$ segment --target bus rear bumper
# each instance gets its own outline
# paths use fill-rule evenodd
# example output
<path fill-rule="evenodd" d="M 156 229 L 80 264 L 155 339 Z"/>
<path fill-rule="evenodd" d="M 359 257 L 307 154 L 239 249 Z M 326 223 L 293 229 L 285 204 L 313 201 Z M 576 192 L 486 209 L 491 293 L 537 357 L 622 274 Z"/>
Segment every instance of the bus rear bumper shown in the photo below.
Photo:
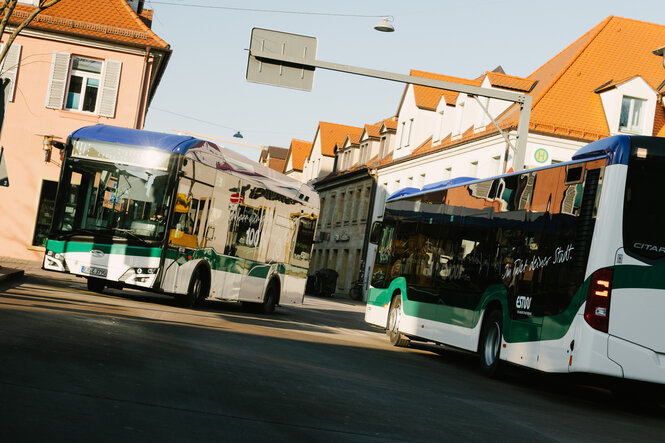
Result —
<path fill-rule="evenodd" d="M 665 354 L 656 352 L 647 348 L 610 335 L 608 342 L 608 357 L 623 368 L 623 378 L 654 383 L 665 384 Z"/>

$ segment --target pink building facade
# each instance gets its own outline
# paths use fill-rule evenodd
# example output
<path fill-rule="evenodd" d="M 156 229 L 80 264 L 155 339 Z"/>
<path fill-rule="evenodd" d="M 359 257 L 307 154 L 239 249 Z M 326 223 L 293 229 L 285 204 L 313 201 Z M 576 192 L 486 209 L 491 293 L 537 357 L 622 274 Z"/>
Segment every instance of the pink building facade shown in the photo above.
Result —
<path fill-rule="evenodd" d="M 60 152 L 50 141 L 65 142 L 68 135 L 78 128 L 99 123 L 142 129 L 149 103 L 155 92 L 170 57 L 170 47 L 149 29 L 152 12 L 142 9 L 143 1 L 111 0 L 93 2 L 86 0 L 62 0 L 55 6 L 46 10 L 17 37 L 0 71 L 4 86 L 4 117 L 1 128 L 0 143 L 3 147 L 9 182 L 9 187 L 0 187 L 0 255 L 26 259 L 42 260 L 46 233 L 49 229 L 60 170 Z M 19 21 L 30 7 L 17 8 L 12 17 Z M 4 45 L 9 34 L 1 36 Z"/>

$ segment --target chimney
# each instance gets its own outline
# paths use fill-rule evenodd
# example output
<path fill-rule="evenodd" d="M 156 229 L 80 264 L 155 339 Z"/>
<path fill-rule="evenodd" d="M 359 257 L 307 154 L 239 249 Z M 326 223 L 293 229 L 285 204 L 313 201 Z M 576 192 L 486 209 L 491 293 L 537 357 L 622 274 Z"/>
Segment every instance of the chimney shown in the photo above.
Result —
<path fill-rule="evenodd" d="M 142 12 L 145 0 L 127 0 L 128 3 L 137 14 L 139 14 Z"/>

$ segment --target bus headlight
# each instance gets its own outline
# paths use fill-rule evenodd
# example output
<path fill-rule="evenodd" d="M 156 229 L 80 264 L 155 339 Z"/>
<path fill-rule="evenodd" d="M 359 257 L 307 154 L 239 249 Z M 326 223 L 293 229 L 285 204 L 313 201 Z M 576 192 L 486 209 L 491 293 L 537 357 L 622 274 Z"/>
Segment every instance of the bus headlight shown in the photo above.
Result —
<path fill-rule="evenodd" d="M 154 280 L 158 272 L 158 268 L 137 267 L 135 268 L 130 268 L 120 277 L 120 281 L 129 284 L 135 284 L 145 286 L 150 286 Z"/>
<path fill-rule="evenodd" d="M 44 269 L 53 270 L 64 272 L 69 272 L 66 264 L 64 255 L 59 253 L 54 253 L 53 251 L 47 250 L 45 256 L 44 265 Z"/>

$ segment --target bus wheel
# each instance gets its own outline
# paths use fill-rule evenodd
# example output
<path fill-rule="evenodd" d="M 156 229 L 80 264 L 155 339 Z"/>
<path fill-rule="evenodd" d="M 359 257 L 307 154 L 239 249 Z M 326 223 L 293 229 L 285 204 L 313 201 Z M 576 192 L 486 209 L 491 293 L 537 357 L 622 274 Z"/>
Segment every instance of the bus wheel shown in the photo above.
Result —
<path fill-rule="evenodd" d="M 203 290 L 204 286 L 204 282 L 200 268 L 197 268 L 192 275 L 188 289 L 187 294 L 180 294 L 176 296 L 178 302 L 182 307 L 191 308 L 199 304 L 204 298 Z"/>
<path fill-rule="evenodd" d="M 267 314 L 274 312 L 277 300 L 278 290 L 277 285 L 271 282 L 266 290 L 263 302 L 260 306 L 260 312 Z"/>
<path fill-rule="evenodd" d="M 482 327 L 480 337 L 479 351 L 481 367 L 482 371 L 490 377 L 498 377 L 501 372 L 501 361 L 499 356 L 502 338 L 502 313 L 498 310 L 493 310 L 487 316 Z"/>
<path fill-rule="evenodd" d="M 104 291 L 105 285 L 103 280 L 96 278 L 88 278 L 87 281 L 87 287 L 89 291 L 100 293 Z"/>
<path fill-rule="evenodd" d="M 396 296 L 393 300 L 391 304 L 388 317 L 387 332 L 391 345 L 398 347 L 407 347 L 411 341 L 403 335 L 399 330 L 400 322 L 403 314 L 401 306 L 401 296 Z"/>

